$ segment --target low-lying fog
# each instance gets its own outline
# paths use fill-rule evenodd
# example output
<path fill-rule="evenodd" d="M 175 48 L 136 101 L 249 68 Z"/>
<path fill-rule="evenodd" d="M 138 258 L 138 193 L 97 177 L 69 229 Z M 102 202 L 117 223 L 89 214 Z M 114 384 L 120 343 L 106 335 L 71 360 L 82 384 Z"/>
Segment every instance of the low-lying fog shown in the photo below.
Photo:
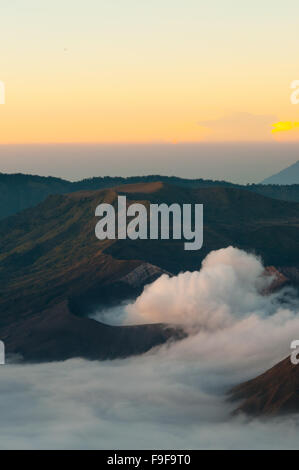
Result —
<path fill-rule="evenodd" d="M 1 367 L 0 400 L 0 448 L 125 448 L 188 449 L 211 448 L 298 448 L 299 417 L 293 416 L 268 420 L 249 419 L 244 416 L 232 417 L 230 413 L 236 405 L 227 402 L 225 393 L 232 386 L 257 375 L 289 355 L 291 341 L 299 338 L 299 308 L 291 292 L 262 295 L 271 280 L 264 276 L 262 262 L 253 256 L 231 247 L 210 254 L 204 262 L 201 271 L 181 274 L 171 278 L 165 275 L 146 288 L 136 302 L 116 309 L 114 319 L 112 311 L 105 313 L 107 319 L 109 313 L 114 323 L 166 322 L 183 326 L 189 335 L 185 340 L 155 349 L 144 355 L 123 360 L 100 362 L 77 359 L 59 363 L 32 365 L 10 364 Z M 279 302 L 284 294 L 284 303 Z"/>

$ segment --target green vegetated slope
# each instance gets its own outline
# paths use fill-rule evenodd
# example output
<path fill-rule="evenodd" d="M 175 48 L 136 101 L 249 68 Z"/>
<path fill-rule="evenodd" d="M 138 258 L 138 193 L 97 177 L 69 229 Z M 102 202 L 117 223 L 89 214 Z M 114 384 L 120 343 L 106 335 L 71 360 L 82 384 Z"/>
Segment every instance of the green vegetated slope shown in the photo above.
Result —
<path fill-rule="evenodd" d="M 286 266 L 299 266 L 299 204 L 274 200 L 240 189 L 219 187 L 190 189 L 164 184 L 155 185 L 150 183 L 112 189 L 51 196 L 44 202 L 15 216 L 3 220 L 0 224 L 0 257 L 1 321 L 10 314 L 17 317 L 28 311 L 39 311 L 96 285 L 115 279 L 131 271 L 144 260 L 174 273 L 189 269 L 198 269 L 203 258 L 212 250 L 232 245 L 254 252 L 261 256 L 267 265 Z M 120 240 L 100 242 L 95 236 L 94 231 L 97 220 L 94 214 L 96 206 L 103 201 L 116 204 L 118 194 L 125 194 L 130 202 L 137 201 L 151 203 L 204 203 L 204 244 L 202 250 L 189 252 L 184 250 L 183 241 Z"/>
<path fill-rule="evenodd" d="M 299 202 L 299 184 L 281 186 L 277 185 L 250 185 L 244 186 L 236 185 L 223 181 L 216 181 L 200 179 L 186 179 L 175 177 L 170 177 L 155 175 L 130 177 L 126 178 L 118 177 L 96 177 L 76 182 L 72 182 L 58 178 L 19 174 L 6 174 L 0 173 L 0 219 L 1 219 L 19 212 L 27 208 L 32 207 L 43 201 L 49 194 L 61 194 L 84 190 L 95 190 L 114 187 L 125 184 L 147 183 L 155 181 L 161 181 L 165 183 L 188 188 L 221 186 L 222 187 L 234 187 L 242 189 L 246 189 L 272 198 L 290 201 L 295 201 Z"/>

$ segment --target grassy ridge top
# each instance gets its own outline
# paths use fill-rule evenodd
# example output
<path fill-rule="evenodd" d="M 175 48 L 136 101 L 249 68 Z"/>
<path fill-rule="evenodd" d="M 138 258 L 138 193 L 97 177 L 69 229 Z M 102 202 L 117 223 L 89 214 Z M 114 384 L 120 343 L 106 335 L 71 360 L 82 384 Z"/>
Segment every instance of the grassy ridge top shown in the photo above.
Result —
<path fill-rule="evenodd" d="M 134 185 L 140 183 L 148 183 L 160 181 L 169 184 L 186 188 L 207 187 L 215 187 L 213 186 L 242 188 L 270 197 L 283 200 L 299 202 L 299 185 L 284 186 L 274 185 L 252 185 L 242 186 L 223 181 L 204 180 L 200 178 L 196 179 L 185 179 L 172 176 L 151 175 L 145 176 L 135 176 L 126 178 L 118 177 L 98 177 L 86 179 L 76 182 L 71 182 L 63 179 L 51 177 L 43 177 L 34 175 L 14 174 L 6 174 L 0 173 L 0 191 L 1 195 L 0 204 L 0 219 L 4 218 L 19 212 L 27 208 L 32 207 L 43 201 L 49 194 L 62 194 L 79 191 L 91 191 L 106 188 L 118 187 L 124 185 Z"/>

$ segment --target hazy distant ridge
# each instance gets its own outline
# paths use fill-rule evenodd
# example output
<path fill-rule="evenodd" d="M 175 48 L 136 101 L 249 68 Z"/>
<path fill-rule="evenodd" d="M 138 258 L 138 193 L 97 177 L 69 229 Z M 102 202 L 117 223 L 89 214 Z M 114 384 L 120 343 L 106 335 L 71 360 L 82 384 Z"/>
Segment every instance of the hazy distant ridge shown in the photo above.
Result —
<path fill-rule="evenodd" d="M 290 185 L 299 184 L 299 159 L 297 162 L 290 166 L 284 169 L 278 173 L 273 175 L 270 177 L 263 180 L 261 184 L 265 184 L 286 185 Z"/>

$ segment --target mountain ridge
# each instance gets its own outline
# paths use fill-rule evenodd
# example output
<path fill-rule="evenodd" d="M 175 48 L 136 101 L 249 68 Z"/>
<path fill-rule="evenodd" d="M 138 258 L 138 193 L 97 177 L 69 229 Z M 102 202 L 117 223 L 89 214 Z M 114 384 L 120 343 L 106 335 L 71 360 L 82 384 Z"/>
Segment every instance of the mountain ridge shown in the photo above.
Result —
<path fill-rule="evenodd" d="M 232 245 L 253 252 L 262 257 L 266 265 L 286 268 L 290 282 L 297 282 L 296 273 L 299 266 L 299 204 L 272 199 L 243 189 L 222 187 L 187 188 L 156 182 L 131 187 L 125 186 L 115 188 L 50 196 L 38 205 L 0 221 L 0 337 L 5 339 L 8 353 L 22 354 L 26 360 L 59 359 L 59 353 L 53 353 L 53 348 L 61 352 L 61 360 L 78 354 L 90 358 L 106 358 L 130 355 L 136 351 L 134 340 L 136 330 L 127 330 L 127 347 L 122 339 L 122 351 L 104 341 L 99 323 L 96 328 L 98 338 L 97 342 L 88 316 L 111 303 L 134 298 L 141 293 L 143 287 L 165 271 L 172 274 L 187 270 L 199 270 L 202 261 L 209 252 Z M 94 231 L 96 223 L 95 209 L 100 202 L 116 203 L 118 194 L 126 195 L 128 204 L 136 202 L 149 203 L 204 203 L 204 248 L 196 252 L 184 251 L 184 240 L 97 240 Z M 178 332 L 161 325 L 153 329 L 147 327 L 140 330 L 140 337 L 144 334 L 147 338 L 144 349 L 139 341 L 139 352 L 176 337 Z M 121 339 L 124 330 L 114 329 L 110 336 L 112 343 Z M 92 349 L 84 346 L 79 352 L 76 337 L 84 345 L 89 342 L 88 335 L 92 335 Z M 57 341 L 51 341 L 45 328 L 56 332 Z M 80 336 L 80 319 L 87 336 L 85 340 Z"/>
<path fill-rule="evenodd" d="M 126 184 L 144 183 L 151 182 L 160 181 L 178 186 L 187 188 L 219 186 L 224 187 L 233 187 L 241 189 L 248 190 L 276 199 L 299 202 L 299 184 L 283 186 L 276 185 L 247 185 L 243 186 L 224 181 L 219 181 L 200 179 L 186 179 L 173 176 L 168 177 L 159 175 L 138 176 L 128 177 L 96 177 L 73 182 L 59 178 L 53 177 L 44 177 L 36 175 L 26 175 L 21 173 L 13 174 L 8 174 L 0 173 L 0 191 L 1 195 L 0 204 L 0 220 L 20 212 L 23 210 L 34 206 L 45 200 L 46 197 L 53 194 L 63 194 L 85 190 L 95 190 L 116 187 Z"/>
<path fill-rule="evenodd" d="M 235 414 L 243 413 L 256 416 L 271 416 L 292 413 L 298 413 L 299 409 L 299 366 L 291 363 L 290 357 L 287 357 L 257 377 L 241 384 L 233 388 L 229 393 L 229 399 L 232 401 L 239 401 L 239 404 L 234 413 Z"/>
<path fill-rule="evenodd" d="M 277 173 L 263 180 L 261 183 L 266 185 L 270 184 L 279 185 L 290 185 L 299 184 L 299 159 L 298 161 Z"/>

